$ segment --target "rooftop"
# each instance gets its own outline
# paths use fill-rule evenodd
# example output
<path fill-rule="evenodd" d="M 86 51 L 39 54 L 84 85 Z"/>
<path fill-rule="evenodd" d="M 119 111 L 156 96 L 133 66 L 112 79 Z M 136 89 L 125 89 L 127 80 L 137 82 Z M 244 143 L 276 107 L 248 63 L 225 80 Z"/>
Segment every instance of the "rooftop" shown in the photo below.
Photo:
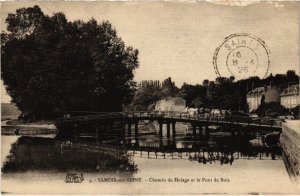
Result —
<path fill-rule="evenodd" d="M 299 84 L 294 84 L 296 85 L 292 85 L 285 89 L 280 95 L 281 96 L 295 95 L 299 95 Z"/>
<path fill-rule="evenodd" d="M 258 95 L 262 95 L 267 91 L 273 88 L 278 88 L 275 86 L 266 86 L 264 87 L 258 87 L 254 89 L 247 93 L 249 94 L 246 95 L 251 96 Z"/>

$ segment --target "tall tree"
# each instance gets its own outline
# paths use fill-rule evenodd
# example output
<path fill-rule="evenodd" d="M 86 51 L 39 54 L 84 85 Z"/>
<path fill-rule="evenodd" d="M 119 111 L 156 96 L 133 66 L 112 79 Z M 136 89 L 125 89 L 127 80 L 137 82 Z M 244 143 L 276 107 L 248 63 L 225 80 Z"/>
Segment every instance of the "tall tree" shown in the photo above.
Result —
<path fill-rule="evenodd" d="M 171 77 L 169 77 L 165 79 L 162 83 L 162 91 L 161 91 L 163 99 L 164 98 L 169 97 L 173 97 L 177 95 L 178 91 L 178 89 L 175 84 L 172 80 Z"/>
<path fill-rule="evenodd" d="M 50 17 L 44 14 L 38 6 L 18 9 L 15 13 L 9 14 L 6 20 L 7 26 L 7 32 L 1 34 L 2 41 L 1 46 L 2 63 L 1 76 L 12 99 L 24 114 L 30 118 L 34 117 L 39 118 L 50 118 L 54 116 L 54 112 L 59 110 L 116 111 L 120 111 L 123 105 L 130 102 L 134 92 L 135 84 L 133 81 L 133 71 L 139 66 L 138 57 L 138 50 L 125 46 L 124 42 L 117 36 L 117 32 L 108 21 L 98 24 L 96 20 L 92 19 L 87 22 L 79 21 L 69 22 L 63 13 L 57 13 Z"/>

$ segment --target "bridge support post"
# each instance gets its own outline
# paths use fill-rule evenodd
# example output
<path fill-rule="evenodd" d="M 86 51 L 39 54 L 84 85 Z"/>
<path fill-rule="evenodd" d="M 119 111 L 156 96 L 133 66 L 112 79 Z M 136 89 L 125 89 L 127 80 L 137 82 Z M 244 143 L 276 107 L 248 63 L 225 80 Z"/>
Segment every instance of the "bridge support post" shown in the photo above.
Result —
<path fill-rule="evenodd" d="M 172 137 L 175 138 L 176 134 L 176 126 L 175 128 L 176 122 L 172 122 Z"/>
<path fill-rule="evenodd" d="M 134 135 L 137 137 L 139 133 L 138 134 L 139 128 L 139 121 L 135 121 L 137 122 L 134 122 Z"/>
<path fill-rule="evenodd" d="M 162 137 L 159 137 L 159 148 L 163 148 L 163 141 Z"/>
<path fill-rule="evenodd" d="M 159 137 L 162 138 L 162 137 L 163 123 L 161 122 L 159 122 Z"/>
<path fill-rule="evenodd" d="M 131 122 L 128 122 L 128 137 L 131 137 Z"/>
<path fill-rule="evenodd" d="M 199 135 L 203 135 L 202 134 L 203 129 L 201 125 L 199 127 Z"/>
<path fill-rule="evenodd" d="M 193 134 L 194 139 L 196 140 L 196 128 L 197 128 L 195 124 L 192 124 Z"/>
<path fill-rule="evenodd" d="M 139 127 L 139 122 L 138 121 L 134 123 L 134 133 L 137 137 L 138 133 Z"/>
<path fill-rule="evenodd" d="M 135 141 L 135 145 L 138 145 L 139 131 L 139 121 L 135 121 L 134 126 L 134 131 Z"/>
<path fill-rule="evenodd" d="M 122 122 L 121 127 L 122 125 L 121 130 L 121 138 L 122 144 L 125 144 L 125 123 L 123 118 Z"/>
<path fill-rule="evenodd" d="M 170 122 L 167 122 L 167 138 L 170 138 Z"/>
<path fill-rule="evenodd" d="M 170 136 L 167 140 L 167 148 L 169 149 L 171 146 L 171 141 Z"/>
<path fill-rule="evenodd" d="M 207 124 L 205 127 L 205 133 L 208 137 L 209 133 L 209 129 Z"/>

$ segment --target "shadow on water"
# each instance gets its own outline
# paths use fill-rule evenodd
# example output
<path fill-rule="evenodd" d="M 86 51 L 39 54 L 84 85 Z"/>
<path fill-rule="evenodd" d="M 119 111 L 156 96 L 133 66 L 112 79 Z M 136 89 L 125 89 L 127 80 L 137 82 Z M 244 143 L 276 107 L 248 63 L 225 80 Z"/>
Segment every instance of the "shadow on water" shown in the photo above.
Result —
<path fill-rule="evenodd" d="M 226 132 L 213 128 L 210 131 L 210 135 L 198 134 L 193 134 L 184 124 L 180 125 L 176 133 L 168 136 L 164 133 L 160 136 L 154 124 L 150 122 L 146 122 L 139 125 L 138 135 L 130 132 L 126 132 L 121 136 L 115 132 L 110 133 L 106 131 L 102 135 L 101 139 L 90 134 L 78 133 L 76 137 L 66 139 L 58 138 L 53 139 L 49 138 L 21 136 L 11 147 L 10 154 L 6 157 L 6 161 L 2 169 L 3 173 L 10 172 L 19 172 L 31 170 L 78 171 L 101 172 L 116 172 L 120 173 L 133 174 L 138 171 L 138 166 L 134 161 L 136 155 L 144 158 L 165 159 L 169 158 L 174 160 L 185 159 L 203 164 L 210 164 L 215 163 L 232 165 L 236 159 L 247 159 L 254 158 L 263 159 L 266 157 L 274 160 L 281 155 L 281 149 L 277 146 L 268 147 L 263 144 L 263 135 L 257 134 L 234 134 L 231 132 Z"/>
<path fill-rule="evenodd" d="M 104 172 L 108 172 L 112 171 L 116 172 L 133 173 L 137 171 L 137 167 L 129 156 L 128 157 L 124 149 L 117 149 L 108 147 L 104 148 L 100 148 L 99 145 L 92 143 L 87 144 L 80 142 L 69 142 L 71 141 L 64 142 L 49 138 L 31 137 L 22 136 L 18 139 L 16 143 L 12 144 L 10 153 L 2 169 L 3 172 L 15 172 L 33 170 L 44 170 L 67 171 L 76 170 L 74 171 Z"/>
<path fill-rule="evenodd" d="M 134 155 L 151 159 L 168 159 L 186 159 L 204 164 L 211 163 L 228 164 L 232 165 L 235 159 L 257 159 L 261 160 L 266 159 L 281 159 L 281 149 L 278 144 L 279 137 L 276 133 L 274 139 L 271 138 L 272 142 L 272 146 L 265 145 L 265 136 L 269 134 L 269 133 L 250 132 L 246 133 L 236 129 L 227 129 L 223 127 L 209 127 L 209 134 L 205 134 L 204 130 L 194 134 L 192 130 L 189 130 L 187 124 L 179 124 L 175 134 L 168 135 L 164 129 L 161 137 L 157 132 L 157 128 L 150 122 L 146 122 L 139 126 L 139 130 L 138 137 L 134 134 L 129 135 L 124 142 L 127 148 L 133 151 L 132 154 Z"/>

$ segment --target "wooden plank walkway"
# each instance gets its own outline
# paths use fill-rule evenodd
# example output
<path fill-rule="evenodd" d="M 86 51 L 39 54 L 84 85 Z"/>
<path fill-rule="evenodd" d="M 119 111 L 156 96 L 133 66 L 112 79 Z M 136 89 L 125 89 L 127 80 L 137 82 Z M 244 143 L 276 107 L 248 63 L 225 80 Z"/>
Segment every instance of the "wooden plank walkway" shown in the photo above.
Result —
<path fill-rule="evenodd" d="M 254 128 L 267 129 L 271 128 L 275 131 L 281 131 L 281 121 L 277 119 L 256 118 L 256 119 L 240 117 L 234 117 L 226 116 L 228 117 L 213 116 L 195 115 L 191 115 L 187 113 L 174 113 L 142 112 L 102 112 L 104 113 L 99 113 L 81 116 L 77 116 L 59 119 L 56 120 L 56 123 L 61 123 L 65 122 L 78 123 L 88 121 L 109 120 L 118 121 L 122 121 L 126 123 L 131 122 L 137 122 L 141 120 L 145 120 L 165 122 L 177 122 L 194 123 L 204 125 L 231 126 L 229 127 L 240 127 L 244 128 L 249 127 Z"/>

